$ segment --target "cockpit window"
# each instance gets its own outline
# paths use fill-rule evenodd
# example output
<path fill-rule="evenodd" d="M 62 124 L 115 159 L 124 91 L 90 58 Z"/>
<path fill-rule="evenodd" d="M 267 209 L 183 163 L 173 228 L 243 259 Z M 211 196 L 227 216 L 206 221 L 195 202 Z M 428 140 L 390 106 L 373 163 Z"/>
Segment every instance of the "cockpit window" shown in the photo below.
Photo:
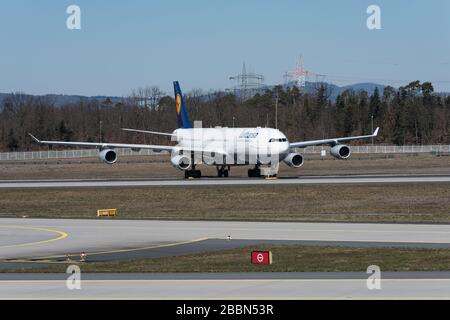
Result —
<path fill-rule="evenodd" d="M 279 139 L 275 138 L 271 138 L 269 141 L 269 143 L 272 142 L 286 142 L 287 140 L 287 138 L 277 138 Z"/>

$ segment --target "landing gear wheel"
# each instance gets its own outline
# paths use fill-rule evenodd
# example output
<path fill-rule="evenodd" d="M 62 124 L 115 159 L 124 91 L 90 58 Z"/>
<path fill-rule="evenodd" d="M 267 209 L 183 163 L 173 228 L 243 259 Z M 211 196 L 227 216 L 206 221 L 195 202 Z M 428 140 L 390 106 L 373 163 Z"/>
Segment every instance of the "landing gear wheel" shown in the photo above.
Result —
<path fill-rule="evenodd" d="M 185 177 L 186 179 L 193 178 L 201 178 L 201 171 L 199 170 L 186 170 L 185 173 Z"/>
<path fill-rule="evenodd" d="M 261 174 L 261 170 L 259 168 L 255 168 L 253 169 L 249 169 L 248 172 L 248 177 L 260 177 Z"/>
<path fill-rule="evenodd" d="M 217 176 L 220 177 L 228 177 L 229 175 L 229 166 L 228 169 L 223 168 L 225 167 L 217 167 Z"/>

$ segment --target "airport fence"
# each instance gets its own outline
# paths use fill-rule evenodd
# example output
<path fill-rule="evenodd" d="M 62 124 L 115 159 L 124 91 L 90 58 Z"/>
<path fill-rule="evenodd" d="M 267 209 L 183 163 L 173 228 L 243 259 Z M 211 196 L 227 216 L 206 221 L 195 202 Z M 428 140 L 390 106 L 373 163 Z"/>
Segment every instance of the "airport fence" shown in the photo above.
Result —
<path fill-rule="evenodd" d="M 401 146 L 393 145 L 364 145 L 360 146 L 350 146 L 351 152 L 357 154 L 369 154 L 374 153 L 378 154 L 401 153 L 446 153 L 450 152 L 450 145 L 405 145 Z M 321 146 L 312 146 L 304 149 L 303 153 L 321 153 L 322 150 L 326 150 L 328 151 L 331 147 Z"/>
<path fill-rule="evenodd" d="M 10 161 L 42 160 L 57 159 L 84 158 L 98 157 L 99 153 L 98 149 L 75 149 L 71 150 L 45 150 L 41 151 L 19 152 L 8 152 L 0 153 L 0 161 Z M 139 151 L 134 151 L 130 149 L 126 148 L 121 148 L 115 150 L 119 156 L 146 155 L 165 154 L 163 153 L 167 151 L 156 152 L 148 149 L 142 149 Z"/>
<path fill-rule="evenodd" d="M 98 149 L 74 149 L 72 150 L 47 150 L 24 152 L 6 152 L 0 153 L 0 161 L 15 161 L 38 160 L 61 159 L 98 157 Z M 450 145 L 409 145 L 405 146 L 383 145 L 366 145 L 362 146 L 350 146 L 352 154 L 369 154 L 373 153 L 380 154 L 411 153 L 450 153 Z M 149 155 L 166 154 L 167 151 L 156 152 L 148 149 L 141 149 L 140 151 L 136 151 L 126 148 L 116 149 L 118 156 L 133 156 L 140 155 L 145 156 Z M 328 151 L 330 147 L 312 146 L 300 150 L 300 152 L 310 154 L 319 154 L 324 150 Z"/>

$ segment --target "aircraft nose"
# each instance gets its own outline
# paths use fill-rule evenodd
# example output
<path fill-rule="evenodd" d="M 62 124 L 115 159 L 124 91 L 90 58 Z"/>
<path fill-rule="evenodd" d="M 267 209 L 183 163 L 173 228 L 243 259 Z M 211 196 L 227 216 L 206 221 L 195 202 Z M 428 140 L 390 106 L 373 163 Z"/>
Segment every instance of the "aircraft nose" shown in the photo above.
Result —
<path fill-rule="evenodd" d="M 289 143 L 285 142 L 278 144 L 278 153 L 280 156 L 287 155 L 289 152 Z"/>

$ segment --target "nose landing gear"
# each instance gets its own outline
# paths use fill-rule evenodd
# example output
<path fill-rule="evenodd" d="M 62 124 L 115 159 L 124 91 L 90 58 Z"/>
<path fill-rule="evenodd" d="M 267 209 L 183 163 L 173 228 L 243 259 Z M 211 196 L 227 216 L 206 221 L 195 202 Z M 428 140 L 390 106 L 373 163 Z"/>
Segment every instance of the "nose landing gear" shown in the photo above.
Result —
<path fill-rule="evenodd" d="M 217 176 L 220 177 L 228 177 L 229 175 L 230 166 L 227 167 L 223 166 L 219 167 L 218 165 L 217 170 Z"/>

